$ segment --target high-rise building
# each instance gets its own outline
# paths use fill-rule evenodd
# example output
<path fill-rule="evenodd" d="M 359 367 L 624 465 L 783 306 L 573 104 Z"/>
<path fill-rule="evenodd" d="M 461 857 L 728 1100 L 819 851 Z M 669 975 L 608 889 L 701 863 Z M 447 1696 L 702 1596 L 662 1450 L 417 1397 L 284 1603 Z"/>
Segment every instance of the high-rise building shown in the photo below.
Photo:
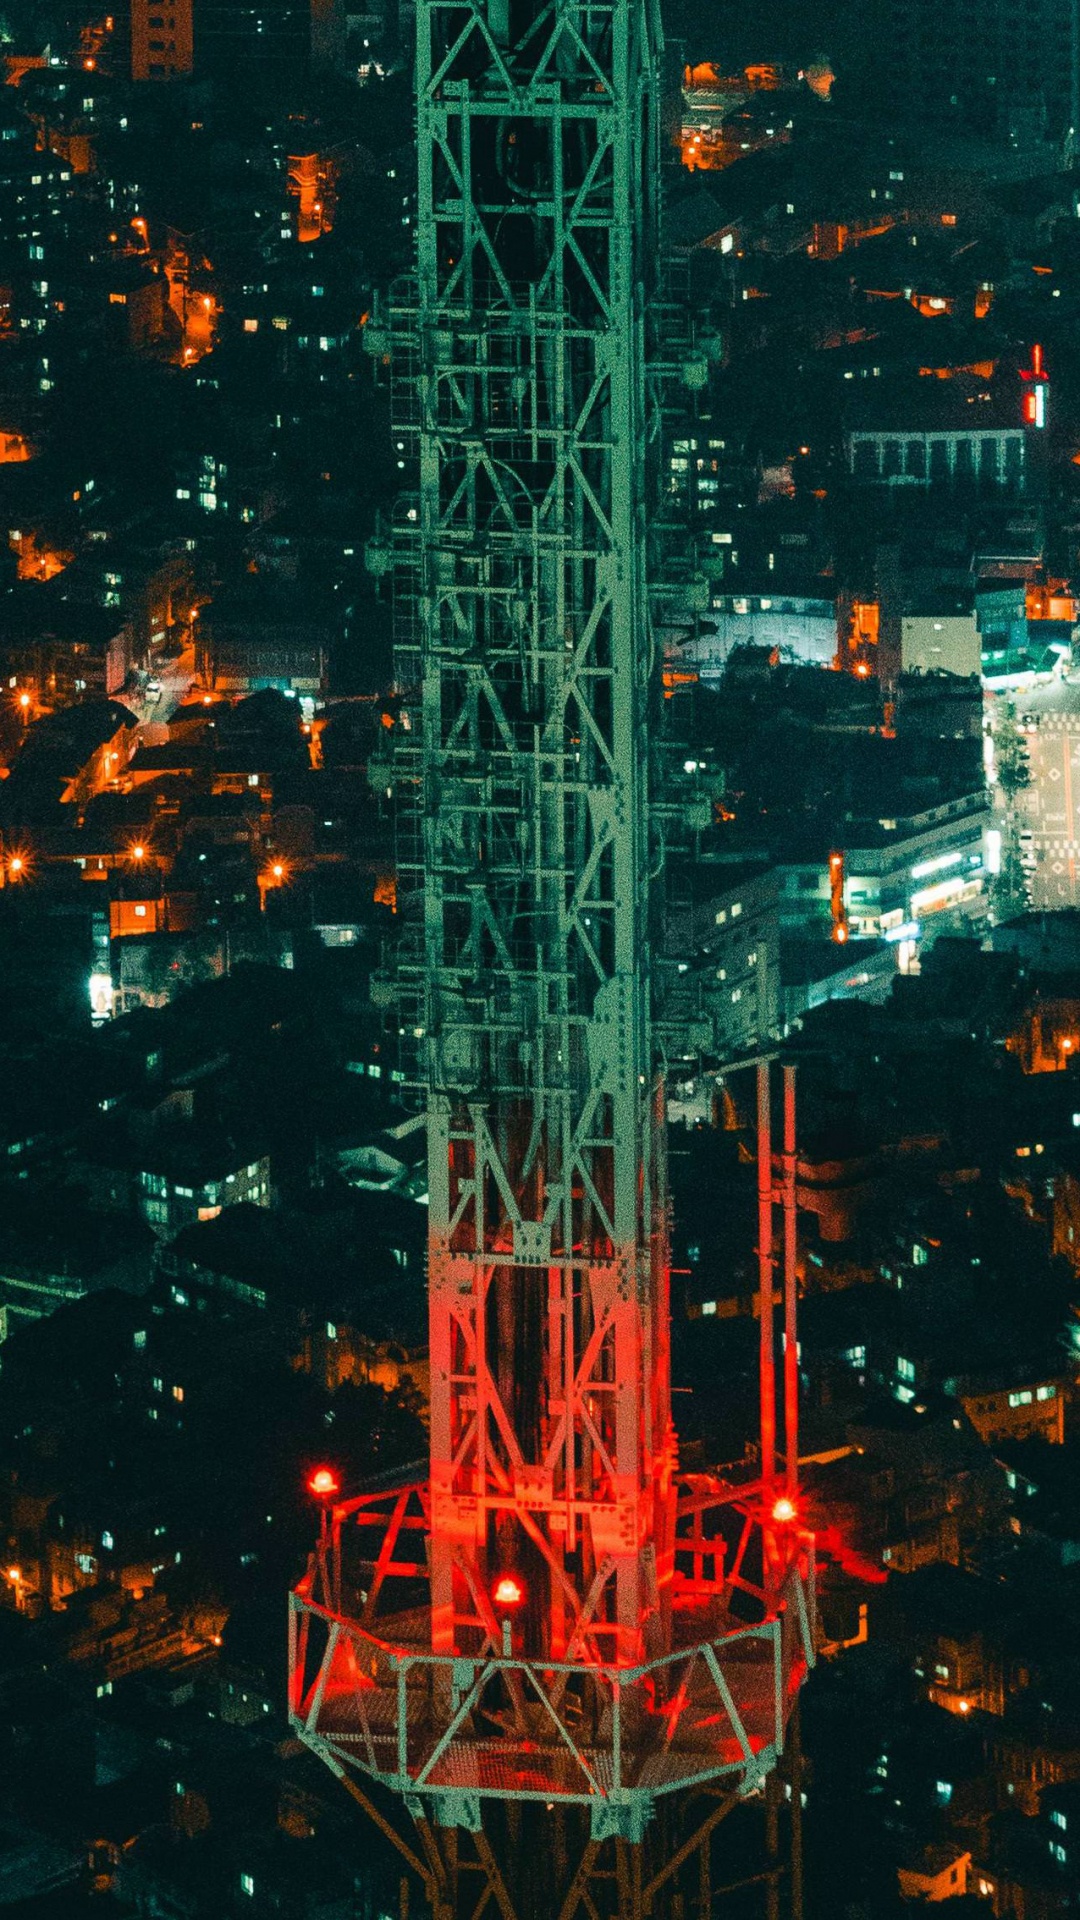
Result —
<path fill-rule="evenodd" d="M 285 85 L 302 77 L 309 65 L 312 51 L 312 7 L 309 0 L 195 0 L 195 67 L 198 75 L 219 78 L 244 86 Z"/>
<path fill-rule="evenodd" d="M 131 76 L 134 81 L 166 81 L 191 73 L 193 65 L 193 15 L 192 0 L 130 0 L 130 28 Z"/>
<path fill-rule="evenodd" d="M 1077 124 L 1080 81 L 1080 0 L 937 0 L 880 0 L 879 26 L 869 58 L 875 80 L 899 116 L 942 124 L 959 123 L 1001 136 L 1027 138 L 1040 134 L 1059 141 Z"/>

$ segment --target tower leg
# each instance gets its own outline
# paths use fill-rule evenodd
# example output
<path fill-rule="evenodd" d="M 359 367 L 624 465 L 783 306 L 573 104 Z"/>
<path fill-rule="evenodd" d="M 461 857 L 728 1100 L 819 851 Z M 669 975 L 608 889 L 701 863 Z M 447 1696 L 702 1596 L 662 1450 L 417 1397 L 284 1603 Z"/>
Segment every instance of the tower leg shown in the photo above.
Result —
<path fill-rule="evenodd" d="M 780 1920 L 780 1801 L 781 1785 L 775 1770 L 767 1777 L 764 1790 L 765 1808 L 765 1838 L 767 1858 L 765 1912 L 766 1920 Z"/>
<path fill-rule="evenodd" d="M 472 1832 L 441 1827 L 422 1818 L 415 1823 L 416 1846 L 391 1828 L 364 1794 L 356 1796 L 398 1846 L 411 1873 L 401 1876 L 398 1920 L 412 1920 L 423 1910 L 434 1920 L 690 1920 L 724 1920 L 732 1896 L 740 1920 L 802 1920 L 803 1908 L 797 1733 L 789 1753 L 792 1782 L 791 1819 L 783 1818 L 784 1789 L 780 1772 L 771 1773 L 756 1811 L 733 1795 L 685 1809 L 661 1805 L 643 1842 L 592 1838 L 585 1811 L 570 1806 L 549 1814 L 539 1807 L 519 1807 L 519 1834 L 515 1841 L 507 1823 L 492 1809 L 491 1831 Z M 722 1822 L 738 1808 L 741 1819 L 764 1821 L 764 1858 L 760 1872 L 718 1879 Z M 746 1858 L 737 1839 L 730 1862 Z"/>
<path fill-rule="evenodd" d="M 790 1920 L 803 1920 L 804 1903 L 803 1890 L 802 1815 L 802 1763 L 800 1717 L 799 1703 L 796 1701 L 788 1727 L 787 1766 L 791 1794 L 790 1837 L 791 1868 L 790 1875 Z"/>

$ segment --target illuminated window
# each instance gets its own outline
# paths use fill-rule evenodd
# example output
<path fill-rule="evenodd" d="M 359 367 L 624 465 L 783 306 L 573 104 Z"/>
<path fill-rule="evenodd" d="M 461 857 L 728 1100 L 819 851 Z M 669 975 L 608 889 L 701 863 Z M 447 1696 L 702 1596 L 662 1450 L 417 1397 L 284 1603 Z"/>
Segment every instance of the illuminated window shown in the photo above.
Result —
<path fill-rule="evenodd" d="M 1067 1819 L 1066 1814 L 1056 1809 L 1051 1811 L 1050 1818 L 1052 1824 L 1064 1831 L 1067 1830 Z"/>
<path fill-rule="evenodd" d="M 715 1316 L 717 1311 L 717 1304 L 715 1300 L 702 1302 L 701 1310 L 702 1316 Z"/>
<path fill-rule="evenodd" d="M 1030 1404 L 1033 1399 L 1033 1390 L 1023 1390 L 1010 1393 L 1008 1397 L 1009 1406 L 1013 1408 Z"/>
<path fill-rule="evenodd" d="M 952 1783 L 940 1780 L 936 1780 L 935 1785 L 936 1797 L 939 1805 L 944 1806 L 948 1805 L 952 1797 L 953 1789 Z"/>
<path fill-rule="evenodd" d="M 185 1396 L 184 1389 L 181 1385 L 174 1385 L 172 1388 L 172 1396 L 175 1401 L 179 1403 L 183 1402 Z"/>
<path fill-rule="evenodd" d="M 240 1878 L 240 1888 L 242 1893 L 249 1896 L 254 1896 L 255 1885 L 253 1876 L 247 1873 L 241 1873 Z"/>
<path fill-rule="evenodd" d="M 245 318 L 243 322 L 243 327 L 244 331 L 253 334 L 257 332 L 259 327 L 259 322 L 257 318 Z"/>
<path fill-rule="evenodd" d="M 897 1357 L 896 1372 L 900 1379 L 909 1382 L 914 1382 L 916 1375 L 915 1364 L 907 1358 Z"/>
<path fill-rule="evenodd" d="M 114 1537 L 111 1531 L 107 1530 L 103 1530 L 101 1537 L 101 1545 L 104 1550 L 112 1550 L 114 1546 Z"/>
<path fill-rule="evenodd" d="M 1048 1401 L 1056 1398 L 1056 1386 L 1052 1384 L 1041 1386 L 1037 1389 L 1037 1397 L 1038 1401 Z"/>

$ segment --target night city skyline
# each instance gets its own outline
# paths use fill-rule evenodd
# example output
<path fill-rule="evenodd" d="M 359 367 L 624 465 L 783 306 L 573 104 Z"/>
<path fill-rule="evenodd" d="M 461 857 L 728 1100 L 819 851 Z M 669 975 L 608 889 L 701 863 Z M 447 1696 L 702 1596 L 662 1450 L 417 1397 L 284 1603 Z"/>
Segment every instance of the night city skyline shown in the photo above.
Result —
<path fill-rule="evenodd" d="M 21 1920 L 892 1920 L 945 1900 L 952 1920 L 1053 1920 L 1080 1911 L 1080 17 L 1077 0 L 831 0 L 811 12 L 779 0 L 200 0 L 0 0 L 0 1793 L 0 1912 Z"/>

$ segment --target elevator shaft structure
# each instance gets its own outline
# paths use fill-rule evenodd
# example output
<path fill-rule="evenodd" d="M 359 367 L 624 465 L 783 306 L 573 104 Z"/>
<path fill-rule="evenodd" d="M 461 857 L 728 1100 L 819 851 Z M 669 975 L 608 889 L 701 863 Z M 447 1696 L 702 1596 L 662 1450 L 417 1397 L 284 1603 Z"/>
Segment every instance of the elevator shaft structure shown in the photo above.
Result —
<path fill-rule="evenodd" d="M 639 1847 L 658 1799 L 708 1782 L 736 1795 L 756 1790 L 775 1763 L 812 1645 L 812 1565 L 789 1505 L 775 1522 L 771 1470 L 737 1486 L 679 1473 L 671 1414 L 664 1104 L 652 1039 L 650 937 L 660 860 L 650 828 L 650 727 L 661 676 L 651 643 L 646 567 L 656 427 L 650 380 L 657 287 L 657 27 L 646 0 L 418 0 L 418 272 L 396 290 L 368 342 L 393 362 L 396 444 L 419 484 L 396 511 L 393 546 L 398 688 L 393 775 L 400 791 L 398 1029 L 417 1042 L 429 1133 L 430 1473 L 425 1482 L 333 1503 L 312 1568 L 292 1599 L 291 1708 L 296 1731 L 353 1783 L 363 1773 L 400 1795 L 422 1828 L 485 1836 L 496 1800 L 581 1808 L 591 1840 Z M 509 1911 L 506 1872 L 492 1895 Z"/>

